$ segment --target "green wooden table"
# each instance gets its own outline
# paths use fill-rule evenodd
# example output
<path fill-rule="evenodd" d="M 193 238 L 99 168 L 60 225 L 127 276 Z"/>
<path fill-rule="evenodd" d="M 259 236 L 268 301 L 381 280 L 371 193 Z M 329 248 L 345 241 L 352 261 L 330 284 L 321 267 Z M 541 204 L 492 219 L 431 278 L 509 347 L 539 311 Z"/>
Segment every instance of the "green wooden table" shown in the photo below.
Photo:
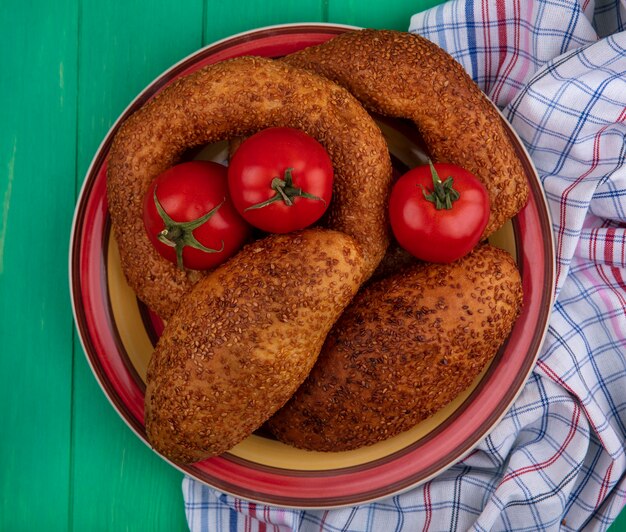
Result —
<path fill-rule="evenodd" d="M 321 21 L 406 30 L 412 13 L 437 4 L 439 0 L 288 0 L 221 2 L 205 0 L 98 2 L 91 0 L 1 0 L 0 5 L 0 103 L 0 417 L 2 424 L 0 443 L 0 531 L 41 530 L 186 530 L 181 489 L 181 475 L 145 446 L 115 413 L 92 376 L 74 329 L 68 289 L 68 244 L 75 201 L 91 158 L 114 120 L 140 90 L 171 64 L 210 42 L 252 28 L 279 23 Z"/>

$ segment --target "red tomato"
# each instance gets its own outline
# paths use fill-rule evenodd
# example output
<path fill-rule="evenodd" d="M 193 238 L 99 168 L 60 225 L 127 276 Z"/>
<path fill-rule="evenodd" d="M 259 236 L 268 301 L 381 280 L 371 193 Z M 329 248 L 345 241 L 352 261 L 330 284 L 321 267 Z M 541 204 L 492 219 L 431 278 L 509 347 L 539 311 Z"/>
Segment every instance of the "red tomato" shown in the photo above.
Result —
<path fill-rule="evenodd" d="M 489 201 L 488 194 L 483 184 L 471 173 L 456 165 L 442 163 L 432 164 L 411 169 L 397 181 L 391 192 L 389 207 L 392 230 L 399 244 L 417 258 L 431 262 L 447 263 L 457 260 L 472 250 L 479 241 L 489 217 Z"/>
<path fill-rule="evenodd" d="M 143 222 L 149 238 L 160 254 L 180 267 L 197 270 L 212 268 L 225 261 L 239 250 L 249 235 L 250 228 L 235 210 L 228 196 L 226 167 L 213 162 L 201 161 L 192 161 L 173 166 L 158 176 L 151 184 L 144 198 Z"/>
<path fill-rule="evenodd" d="M 318 220 L 329 206 L 332 193 L 333 167 L 327 152 L 317 140 L 300 130 L 284 127 L 263 129 L 245 140 L 233 155 L 228 168 L 228 181 L 230 193 L 236 209 L 250 224 L 264 231 L 275 233 L 285 233 L 304 228 Z"/>

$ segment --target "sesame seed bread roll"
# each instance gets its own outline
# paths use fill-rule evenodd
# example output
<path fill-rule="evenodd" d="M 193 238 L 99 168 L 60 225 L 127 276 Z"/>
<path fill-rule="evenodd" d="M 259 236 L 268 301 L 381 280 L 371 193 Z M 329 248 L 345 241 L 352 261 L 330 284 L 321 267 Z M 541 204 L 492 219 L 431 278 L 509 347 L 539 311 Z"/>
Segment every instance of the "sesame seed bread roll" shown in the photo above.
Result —
<path fill-rule="evenodd" d="M 246 246 L 239 254 L 198 282 L 186 296 L 163 331 L 149 364 L 145 402 L 145 421 L 148 438 L 155 449 L 171 460 L 181 463 L 190 463 L 223 453 L 247 437 L 287 401 L 307 376 L 317 357 L 329 330 L 357 291 L 362 281 L 364 259 L 359 246 L 350 236 L 331 230 L 312 229 L 285 235 L 273 235 Z"/>
<path fill-rule="evenodd" d="M 318 140 L 328 152 L 334 168 L 333 199 L 322 222 L 325 227 L 350 234 L 362 248 L 365 260 L 363 267 L 367 276 L 371 275 L 384 255 L 388 244 L 387 202 L 391 181 L 391 164 L 388 149 L 381 131 L 369 114 L 348 91 L 325 78 L 278 61 L 260 57 L 242 57 L 210 65 L 173 82 L 126 120 L 115 136 L 109 155 L 107 179 L 107 196 L 113 229 L 119 249 L 122 268 L 128 283 L 141 300 L 164 319 L 168 319 L 184 295 L 206 272 L 190 270 L 183 271 L 159 255 L 145 233 L 143 225 L 143 197 L 154 178 L 179 161 L 188 149 L 217 141 L 251 134 L 267 127 L 288 126 L 302 130 Z"/>
<path fill-rule="evenodd" d="M 319 73 L 347 88 L 366 108 L 386 116 L 410 119 L 417 126 L 431 156 L 435 161 L 457 164 L 477 176 L 488 190 L 491 209 L 490 217 L 483 234 L 484 239 L 499 228 L 525 205 L 528 195 L 528 186 L 522 165 L 508 136 L 498 111 L 458 62 L 434 43 L 419 35 L 399 31 L 367 29 L 347 32 L 319 45 L 310 47 L 285 57 L 284 62 Z"/>
<path fill-rule="evenodd" d="M 343 451 L 373 444 L 411 428 L 447 404 L 472 383 L 507 338 L 520 311 L 522 296 L 520 275 L 510 254 L 486 244 L 453 264 L 420 264 L 402 273 L 371 284 L 359 293 L 333 328 L 310 375 L 285 407 L 272 417 L 267 426 L 279 440 L 297 447 L 319 451 Z"/>

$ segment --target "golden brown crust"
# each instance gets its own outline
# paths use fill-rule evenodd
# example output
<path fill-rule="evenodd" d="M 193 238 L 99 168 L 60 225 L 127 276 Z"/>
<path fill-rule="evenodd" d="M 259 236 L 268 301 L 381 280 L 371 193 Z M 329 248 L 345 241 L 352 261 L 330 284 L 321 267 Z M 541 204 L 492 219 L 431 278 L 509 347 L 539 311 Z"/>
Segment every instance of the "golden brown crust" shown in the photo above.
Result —
<path fill-rule="evenodd" d="M 386 252 L 383 258 L 369 280 L 370 283 L 391 276 L 419 263 L 423 262 L 412 255 L 398 244 L 396 240 L 392 235 Z"/>
<path fill-rule="evenodd" d="M 307 375 L 316 359 L 329 330 L 356 292 L 362 280 L 364 258 L 357 243 L 345 234 L 330 230 L 314 229 L 287 235 L 274 235 L 248 245 L 232 259 L 198 282 L 184 298 L 164 330 L 149 364 L 145 405 L 145 420 L 148 439 L 157 450 L 174 461 L 189 463 L 220 454 L 248 436 L 288 400 Z"/>
<path fill-rule="evenodd" d="M 508 335 L 519 312 L 522 300 L 521 281 L 515 264 L 509 254 L 486 244 L 455 263 L 448 265 L 420 264 L 402 273 L 372 284 L 359 293 L 333 328 L 310 375 L 289 402 L 268 423 L 269 428 L 279 440 L 298 447 L 321 451 L 348 450 L 375 443 L 409 429 L 448 403 L 470 384 L 495 354 Z"/>
<path fill-rule="evenodd" d="M 142 198 L 152 179 L 179 160 L 180 156 L 191 147 L 250 133 L 269 126 L 290 126 L 304 130 L 322 143 L 329 153 L 335 170 L 333 197 L 324 225 L 352 235 L 364 249 L 366 273 L 371 274 L 384 254 L 387 244 L 386 208 L 391 172 L 388 150 L 379 128 L 363 108 L 346 90 L 315 74 L 270 59 L 245 57 L 212 65 L 176 81 L 129 118 L 121 127 L 114 140 L 109 159 L 107 189 L 109 208 L 125 274 L 130 285 L 144 302 L 165 319 L 172 314 L 184 294 L 203 274 L 199 272 L 183 273 L 157 253 L 144 233 L 142 222 Z"/>
<path fill-rule="evenodd" d="M 507 135 L 498 112 L 460 65 L 445 51 L 421 36 L 403 32 L 383 30 L 362 30 L 342 34 L 325 43 L 302 50 L 286 57 L 285 62 L 317 72 L 344 86 L 371 110 L 384 115 L 411 119 L 417 125 L 433 158 L 437 161 L 458 164 L 476 175 L 488 188 L 491 205 L 491 215 L 483 236 L 487 237 L 522 208 L 528 196 L 528 186 L 521 164 Z"/>

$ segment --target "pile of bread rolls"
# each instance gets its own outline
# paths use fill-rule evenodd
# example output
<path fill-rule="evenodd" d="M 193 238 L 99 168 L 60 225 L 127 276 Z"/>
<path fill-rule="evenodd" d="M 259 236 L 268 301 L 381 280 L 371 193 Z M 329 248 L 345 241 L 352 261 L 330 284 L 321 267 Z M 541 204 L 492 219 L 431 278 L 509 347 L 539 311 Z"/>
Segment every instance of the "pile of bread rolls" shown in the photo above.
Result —
<path fill-rule="evenodd" d="M 458 164 L 475 174 L 488 189 L 491 212 L 484 240 L 524 206 L 528 193 L 524 173 L 497 111 L 451 56 L 420 36 L 390 31 L 351 31 L 279 60 L 251 56 L 213 64 L 174 82 L 132 115 L 117 132 L 109 155 L 107 187 L 110 214 L 126 279 L 141 299 L 167 321 L 149 364 L 145 402 L 145 429 L 153 448 L 177 463 L 191 463 L 224 453 L 264 424 L 278 440 L 301 448 L 322 451 L 348 450 L 375 443 L 409 429 L 450 402 L 480 374 L 507 337 L 522 307 L 521 277 L 509 254 L 482 242 L 469 255 L 451 264 L 409 263 L 397 271 L 370 278 L 387 252 L 390 240 L 386 208 L 391 184 L 391 166 L 387 144 L 368 111 L 414 121 L 433 160 Z M 208 272 L 178 270 L 155 251 L 142 228 L 142 199 L 152 180 L 192 147 L 249 134 L 272 125 L 296 127 L 316 138 L 328 151 L 335 171 L 333 201 L 320 226 L 284 235 L 271 235 L 255 240 L 220 267 Z"/>

